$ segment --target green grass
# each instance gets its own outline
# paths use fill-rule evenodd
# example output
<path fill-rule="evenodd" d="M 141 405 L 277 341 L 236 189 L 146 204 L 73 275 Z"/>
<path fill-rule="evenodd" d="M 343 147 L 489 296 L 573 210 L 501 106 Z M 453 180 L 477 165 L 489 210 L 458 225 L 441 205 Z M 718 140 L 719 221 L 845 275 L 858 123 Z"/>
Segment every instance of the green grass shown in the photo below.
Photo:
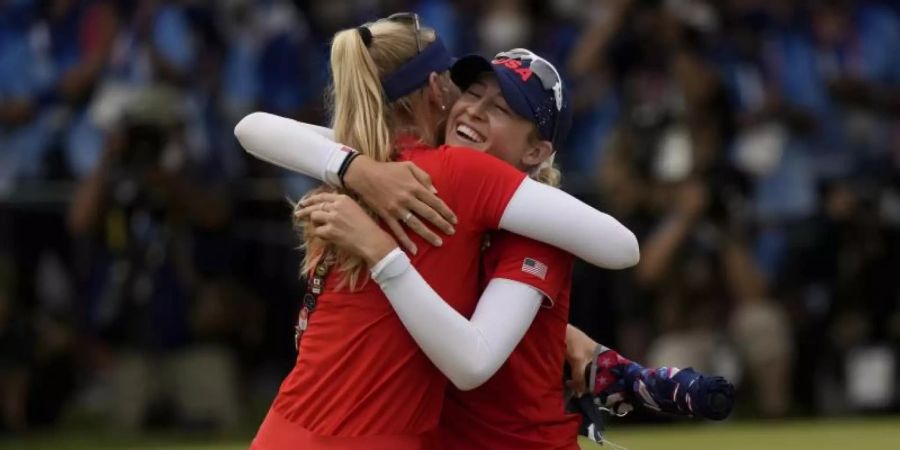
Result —
<path fill-rule="evenodd" d="M 684 426 L 622 427 L 610 430 L 607 434 L 608 440 L 632 450 L 658 449 L 673 450 L 756 450 L 760 449 L 809 450 L 900 450 L 900 418 L 891 418 L 811 421 L 756 422 L 728 424 L 708 424 Z M 609 446 L 601 447 L 582 442 L 582 449 L 600 449 L 609 450 Z"/>
<path fill-rule="evenodd" d="M 745 422 L 722 424 L 688 424 L 682 423 L 659 426 L 623 426 L 618 424 L 606 434 L 610 440 L 631 450 L 661 449 L 666 450 L 841 450 L 900 450 L 900 417 L 811 421 Z M 59 450 L 113 449 L 130 450 L 159 449 L 174 450 L 243 450 L 248 447 L 250 436 L 215 437 L 178 434 L 154 434 L 146 436 L 126 436 L 77 430 L 19 439 L 0 440 L 0 449 Z M 611 450 L 610 446 L 599 446 L 582 440 L 582 450 Z"/>

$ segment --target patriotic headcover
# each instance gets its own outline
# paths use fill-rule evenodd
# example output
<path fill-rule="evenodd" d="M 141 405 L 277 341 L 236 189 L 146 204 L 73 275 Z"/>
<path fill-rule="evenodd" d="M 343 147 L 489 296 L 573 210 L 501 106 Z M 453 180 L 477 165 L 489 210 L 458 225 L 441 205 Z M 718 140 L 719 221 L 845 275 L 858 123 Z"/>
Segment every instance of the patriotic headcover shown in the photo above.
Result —
<path fill-rule="evenodd" d="M 495 75 L 504 98 L 516 114 L 535 124 L 542 139 L 552 142 L 555 150 L 560 148 L 570 128 L 572 119 L 572 110 L 567 93 L 563 86 L 563 81 L 553 65 L 537 55 L 525 49 L 515 49 L 500 53 L 491 61 L 479 55 L 471 55 L 465 56 L 456 61 L 451 68 L 451 78 L 463 91 L 476 81 L 481 74 L 492 71 Z"/>

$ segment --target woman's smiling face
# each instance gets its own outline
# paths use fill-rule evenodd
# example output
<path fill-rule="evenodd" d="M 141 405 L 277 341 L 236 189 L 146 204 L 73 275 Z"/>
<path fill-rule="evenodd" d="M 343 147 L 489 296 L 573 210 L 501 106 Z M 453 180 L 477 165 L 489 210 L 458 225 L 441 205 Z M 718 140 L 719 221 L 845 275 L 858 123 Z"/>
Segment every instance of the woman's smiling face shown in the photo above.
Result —
<path fill-rule="evenodd" d="M 451 108 L 445 135 L 445 143 L 452 146 L 473 148 L 499 158 L 521 169 L 523 155 L 529 150 L 531 138 L 534 132 L 534 125 L 528 120 L 515 113 L 507 103 L 503 96 L 494 74 L 487 72 L 467 88 L 459 99 Z"/>

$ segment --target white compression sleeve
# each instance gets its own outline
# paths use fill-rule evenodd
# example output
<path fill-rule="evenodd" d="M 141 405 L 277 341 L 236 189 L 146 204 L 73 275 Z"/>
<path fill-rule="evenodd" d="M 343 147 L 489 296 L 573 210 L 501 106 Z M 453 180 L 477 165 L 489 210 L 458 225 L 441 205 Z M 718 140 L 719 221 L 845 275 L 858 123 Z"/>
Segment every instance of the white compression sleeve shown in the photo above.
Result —
<path fill-rule="evenodd" d="M 471 320 L 466 319 L 444 301 L 422 277 L 402 251 L 396 248 L 371 269 L 372 277 L 380 286 L 406 328 L 423 351 L 441 372 L 445 374 L 456 387 L 462 390 L 470 390 L 484 383 L 500 368 L 520 341 L 532 322 L 544 297 L 539 291 L 524 283 L 503 279 L 492 279 L 480 298 Z"/>
<path fill-rule="evenodd" d="M 333 132 L 327 128 L 303 123 L 267 113 L 255 112 L 243 118 L 235 127 L 234 134 L 247 152 L 262 160 L 325 182 L 333 186 L 340 186 L 338 172 L 344 160 L 349 154 L 342 145 L 333 141 Z"/>
<path fill-rule="evenodd" d="M 566 251 L 590 263 L 603 268 L 618 269 L 630 267 L 639 262 L 639 246 L 634 234 L 614 218 L 593 208 L 562 191 L 526 178 L 516 191 L 503 213 L 500 223 L 502 229 L 546 243 Z"/>
<path fill-rule="evenodd" d="M 322 126 L 307 123 L 303 122 L 295 121 L 295 123 L 311 131 L 315 132 L 319 135 L 331 141 L 335 141 L 333 129 Z"/>
<path fill-rule="evenodd" d="M 562 191 L 525 178 L 509 202 L 500 221 L 500 228 L 556 246 L 600 267 L 618 269 L 634 266 L 640 258 L 637 240 L 631 232 L 612 217 L 594 209 Z M 337 173 L 347 153 L 341 150 L 343 146 L 323 137 L 315 127 L 267 113 L 253 113 L 244 118 L 235 128 L 235 134 L 248 152 L 261 159 L 335 185 L 340 185 Z"/>

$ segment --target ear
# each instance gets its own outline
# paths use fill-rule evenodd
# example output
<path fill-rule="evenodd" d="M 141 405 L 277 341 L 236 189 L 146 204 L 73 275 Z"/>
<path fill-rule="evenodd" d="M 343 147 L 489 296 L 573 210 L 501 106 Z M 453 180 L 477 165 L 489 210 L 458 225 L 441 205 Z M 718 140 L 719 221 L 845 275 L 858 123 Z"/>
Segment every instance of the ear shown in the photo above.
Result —
<path fill-rule="evenodd" d="M 440 76 L 436 72 L 432 72 L 429 76 L 428 83 L 428 92 L 429 102 L 436 108 L 445 112 L 450 105 L 446 104 L 446 96 L 445 94 L 446 88 Z"/>
<path fill-rule="evenodd" d="M 523 167 L 536 167 L 552 155 L 554 150 L 551 141 L 541 140 L 535 142 L 523 155 L 521 161 Z"/>

